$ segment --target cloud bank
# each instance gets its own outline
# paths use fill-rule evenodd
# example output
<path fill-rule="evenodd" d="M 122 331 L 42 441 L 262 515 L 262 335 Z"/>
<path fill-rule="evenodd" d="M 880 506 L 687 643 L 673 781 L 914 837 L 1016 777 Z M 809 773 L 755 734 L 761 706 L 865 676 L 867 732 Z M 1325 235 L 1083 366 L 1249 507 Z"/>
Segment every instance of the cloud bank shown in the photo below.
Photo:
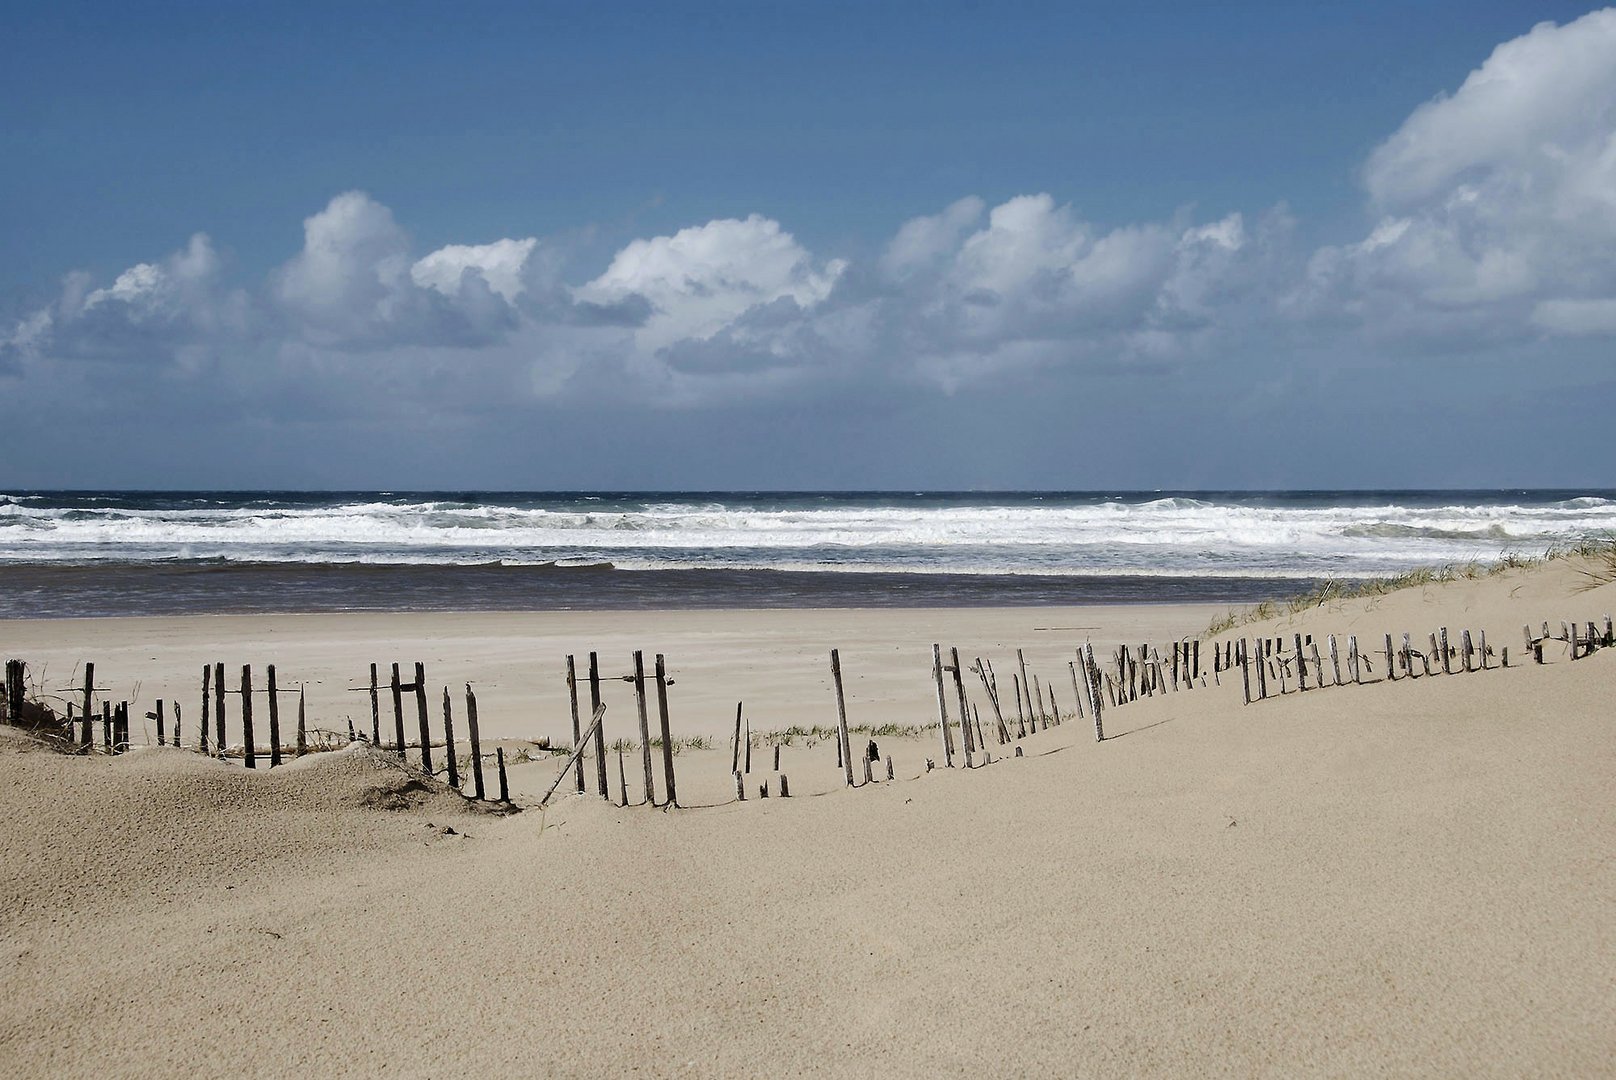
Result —
<path fill-rule="evenodd" d="M 1153 372 L 1281 348 L 1301 334 L 1339 347 L 1438 353 L 1468 343 L 1603 338 L 1616 332 L 1616 13 L 1604 9 L 1562 26 L 1547 22 L 1500 46 L 1456 89 L 1419 106 L 1363 163 L 1363 235 L 1304 252 L 1283 207 L 1117 224 L 1088 221 L 1076 205 L 1036 191 L 991 203 L 973 194 L 900 222 L 872 258 L 810 252 L 782 222 L 754 213 L 626 241 L 603 266 L 576 266 L 566 244 L 529 236 L 456 243 L 421 253 L 387 207 L 365 192 L 343 192 L 305 220 L 301 247 L 259 284 L 232 284 L 210 238 L 199 233 L 171 255 L 131 267 L 105 283 L 70 274 L 50 304 L 12 313 L 0 333 L 0 375 L 29 388 L 84 363 L 162 372 L 170 380 L 221 378 L 337 384 L 380 380 L 394 394 L 464 409 L 610 392 L 640 404 L 686 406 L 765 398 L 784 400 L 804 389 L 888 384 L 947 395 L 1011 372 Z"/>

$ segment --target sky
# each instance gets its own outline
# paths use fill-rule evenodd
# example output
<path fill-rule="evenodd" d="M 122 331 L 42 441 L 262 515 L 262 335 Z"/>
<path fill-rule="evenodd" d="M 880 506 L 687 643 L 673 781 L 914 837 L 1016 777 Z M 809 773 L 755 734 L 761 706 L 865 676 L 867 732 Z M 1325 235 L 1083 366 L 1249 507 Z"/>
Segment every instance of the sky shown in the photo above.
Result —
<path fill-rule="evenodd" d="M 1616 398 L 1616 9 L 1542 3 L 1272 3 L 94 4 L 12 2 L 0 47 L 0 488 L 765 489 L 1002 489 L 1611 486 Z"/>

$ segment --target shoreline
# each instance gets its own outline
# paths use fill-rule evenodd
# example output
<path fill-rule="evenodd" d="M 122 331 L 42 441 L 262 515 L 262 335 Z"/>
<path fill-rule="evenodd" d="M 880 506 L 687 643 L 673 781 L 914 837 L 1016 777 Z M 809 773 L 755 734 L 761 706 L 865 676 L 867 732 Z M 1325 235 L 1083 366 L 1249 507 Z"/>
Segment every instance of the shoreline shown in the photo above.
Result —
<path fill-rule="evenodd" d="M 685 570 L 621 570 L 605 567 L 233 563 L 67 564 L 0 565 L 0 622 L 42 618 L 113 617 L 135 615 L 597 611 L 982 608 L 1184 603 L 1247 604 L 1289 596 L 1319 586 L 1323 579 L 1308 577 L 1231 576 L 994 574 L 707 569 Z"/>

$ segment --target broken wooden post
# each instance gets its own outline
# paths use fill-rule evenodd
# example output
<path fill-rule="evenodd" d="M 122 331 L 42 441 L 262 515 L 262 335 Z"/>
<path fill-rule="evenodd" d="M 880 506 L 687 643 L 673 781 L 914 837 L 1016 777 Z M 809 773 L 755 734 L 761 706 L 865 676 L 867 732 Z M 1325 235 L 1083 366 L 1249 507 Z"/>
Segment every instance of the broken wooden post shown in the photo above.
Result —
<path fill-rule="evenodd" d="M 664 655 L 659 653 L 655 657 L 654 675 L 657 692 L 660 730 L 663 748 L 664 781 L 666 796 L 665 807 L 678 807 L 675 783 L 674 752 L 667 697 L 667 681 Z M 778 743 L 775 748 L 775 768 L 778 772 L 778 758 L 779 748 Z"/>
<path fill-rule="evenodd" d="M 934 643 L 934 677 L 939 709 L 939 721 L 945 767 L 953 767 L 953 746 L 948 724 L 948 714 L 941 656 L 939 644 Z M 1020 704 L 1018 691 L 1017 707 L 1019 712 Z"/>
<path fill-rule="evenodd" d="M 1473 647 L 1470 629 L 1463 629 L 1461 636 L 1461 656 L 1463 671 L 1469 673 L 1472 669 Z"/>
<path fill-rule="evenodd" d="M 111 703 L 103 700 L 102 707 L 102 740 L 103 750 L 110 753 L 113 745 L 113 720 Z"/>
<path fill-rule="evenodd" d="M 740 761 L 744 702 L 737 702 L 734 735 L 732 741 L 732 773 L 740 773 Z"/>
<path fill-rule="evenodd" d="M 256 768 L 256 757 L 254 741 L 252 709 L 252 685 L 250 665 L 243 665 L 240 690 L 244 741 L 244 767 L 251 769 Z"/>
<path fill-rule="evenodd" d="M 274 664 L 269 664 L 266 671 L 270 741 L 270 768 L 278 767 L 281 763 L 278 711 L 278 692 Z"/>
<path fill-rule="evenodd" d="M 1440 628 L 1440 647 L 1442 666 L 1444 674 L 1452 674 L 1448 630 L 1445 626 Z"/>
<path fill-rule="evenodd" d="M 1309 647 L 1314 665 L 1315 681 L 1317 687 L 1322 688 L 1324 684 L 1323 681 L 1323 667 L 1317 641 L 1309 642 Z"/>
<path fill-rule="evenodd" d="M 452 704 L 449 688 L 445 686 L 442 693 L 442 707 L 445 736 L 445 754 L 447 763 L 448 783 L 451 788 L 458 792 L 460 788 L 460 783 L 456 758 L 452 716 Z"/>
<path fill-rule="evenodd" d="M 745 795 L 744 780 L 742 773 L 737 769 L 732 774 L 736 795 L 737 801 L 745 801 L 746 797 Z"/>
<path fill-rule="evenodd" d="M 298 702 L 296 748 L 298 756 L 302 756 L 307 753 L 306 720 L 306 699 L 304 687 L 300 684 Z M 350 719 L 349 723 L 350 733 L 350 742 L 353 741 L 352 723 Z"/>
<path fill-rule="evenodd" d="M 1387 681 L 1396 681 L 1399 658 L 1393 647 L 1391 634 L 1387 633 L 1384 637 L 1385 652 L 1387 663 Z"/>
<path fill-rule="evenodd" d="M 423 772 L 430 776 L 434 773 L 432 761 L 426 693 L 425 688 L 424 663 L 416 662 L 414 668 L 414 694 L 416 699 L 417 715 L 421 744 L 421 765 Z"/>
<path fill-rule="evenodd" d="M 1355 685 L 1361 685 L 1360 655 L 1355 635 L 1350 635 L 1348 645 L 1348 664 L 1350 677 Z"/>
<path fill-rule="evenodd" d="M 496 753 L 499 788 L 499 802 L 504 803 L 510 802 L 504 751 L 502 747 L 497 747 Z"/>
<path fill-rule="evenodd" d="M 1294 648 L 1297 662 L 1298 690 L 1304 692 L 1308 690 L 1306 661 L 1303 651 L 1303 644 L 1301 634 L 1294 634 Z"/>
<path fill-rule="evenodd" d="M 790 798 L 788 779 L 784 773 L 779 775 L 779 798 Z"/>
<path fill-rule="evenodd" d="M 1489 656 L 1485 630 L 1479 630 L 1478 650 L 1480 655 L 1481 670 L 1485 671 L 1489 669 Z"/>
<path fill-rule="evenodd" d="M 838 710 L 838 743 L 845 772 L 845 782 L 848 787 L 854 786 L 854 778 L 842 680 L 838 650 L 831 649 L 831 668 Z"/>
<path fill-rule="evenodd" d="M 390 687 L 395 717 L 395 750 L 402 761 L 406 756 L 406 740 L 402 707 L 402 686 L 399 667 L 398 663 L 392 663 Z"/>
<path fill-rule="evenodd" d="M 1328 640 L 1328 645 L 1332 668 L 1333 684 L 1338 686 L 1342 684 L 1340 662 L 1335 634 L 1330 634 Z"/>
<path fill-rule="evenodd" d="M 1266 646 L 1264 640 L 1260 638 L 1256 640 L 1255 656 L 1253 660 L 1257 677 L 1258 695 L 1258 700 L 1265 700 L 1267 696 L 1267 663 L 1265 653 Z"/>
<path fill-rule="evenodd" d="M 172 745 L 177 748 L 180 746 L 181 730 L 181 705 L 177 700 L 174 704 L 174 721 Z M 71 724 L 69 724 L 69 730 L 71 730 Z"/>
<path fill-rule="evenodd" d="M 628 804 L 628 791 L 626 785 L 626 778 L 623 746 L 620 741 L 616 748 L 617 760 L 619 775 L 620 807 L 626 808 Z"/>
<path fill-rule="evenodd" d="M 480 745 L 480 737 L 476 697 L 469 682 L 465 686 L 468 730 L 469 736 L 475 798 L 480 801 L 485 798 L 484 778 Z M 582 792 L 581 781 L 581 771 L 579 771 L 580 784 L 579 791 Z"/>
<path fill-rule="evenodd" d="M 753 742 L 751 738 L 749 716 L 745 724 L 744 740 L 743 744 L 744 748 L 743 759 L 743 772 L 749 776 L 751 767 L 752 746 Z"/>
<path fill-rule="evenodd" d="M 575 659 L 570 653 L 566 658 L 566 682 L 568 691 L 573 735 L 573 744 L 575 748 L 580 742 L 582 735 L 579 711 Z M 585 793 L 585 779 L 582 761 L 580 757 L 574 764 L 575 784 L 577 793 Z M 468 683 L 468 695 L 470 690 Z"/>
<path fill-rule="evenodd" d="M 156 722 L 158 746 L 166 745 L 166 727 L 165 708 L 163 699 L 156 699 L 154 717 Z M 20 708 L 16 714 L 20 720 Z"/>

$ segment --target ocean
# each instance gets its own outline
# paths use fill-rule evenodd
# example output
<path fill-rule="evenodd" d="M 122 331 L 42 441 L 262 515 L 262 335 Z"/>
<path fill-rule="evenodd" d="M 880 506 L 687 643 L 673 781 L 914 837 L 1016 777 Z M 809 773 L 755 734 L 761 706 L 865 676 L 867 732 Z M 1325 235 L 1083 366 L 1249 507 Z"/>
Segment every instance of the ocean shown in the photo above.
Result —
<path fill-rule="evenodd" d="M 0 618 L 267 611 L 611 609 L 660 607 L 899 606 L 1211 601 L 1241 603 L 1296 593 L 1327 579 L 1354 580 L 1435 565 L 1539 554 L 1553 546 L 1616 535 L 1616 489 L 1469 491 L 771 493 L 767 492 L 228 492 L 16 491 L 0 495 Z"/>

